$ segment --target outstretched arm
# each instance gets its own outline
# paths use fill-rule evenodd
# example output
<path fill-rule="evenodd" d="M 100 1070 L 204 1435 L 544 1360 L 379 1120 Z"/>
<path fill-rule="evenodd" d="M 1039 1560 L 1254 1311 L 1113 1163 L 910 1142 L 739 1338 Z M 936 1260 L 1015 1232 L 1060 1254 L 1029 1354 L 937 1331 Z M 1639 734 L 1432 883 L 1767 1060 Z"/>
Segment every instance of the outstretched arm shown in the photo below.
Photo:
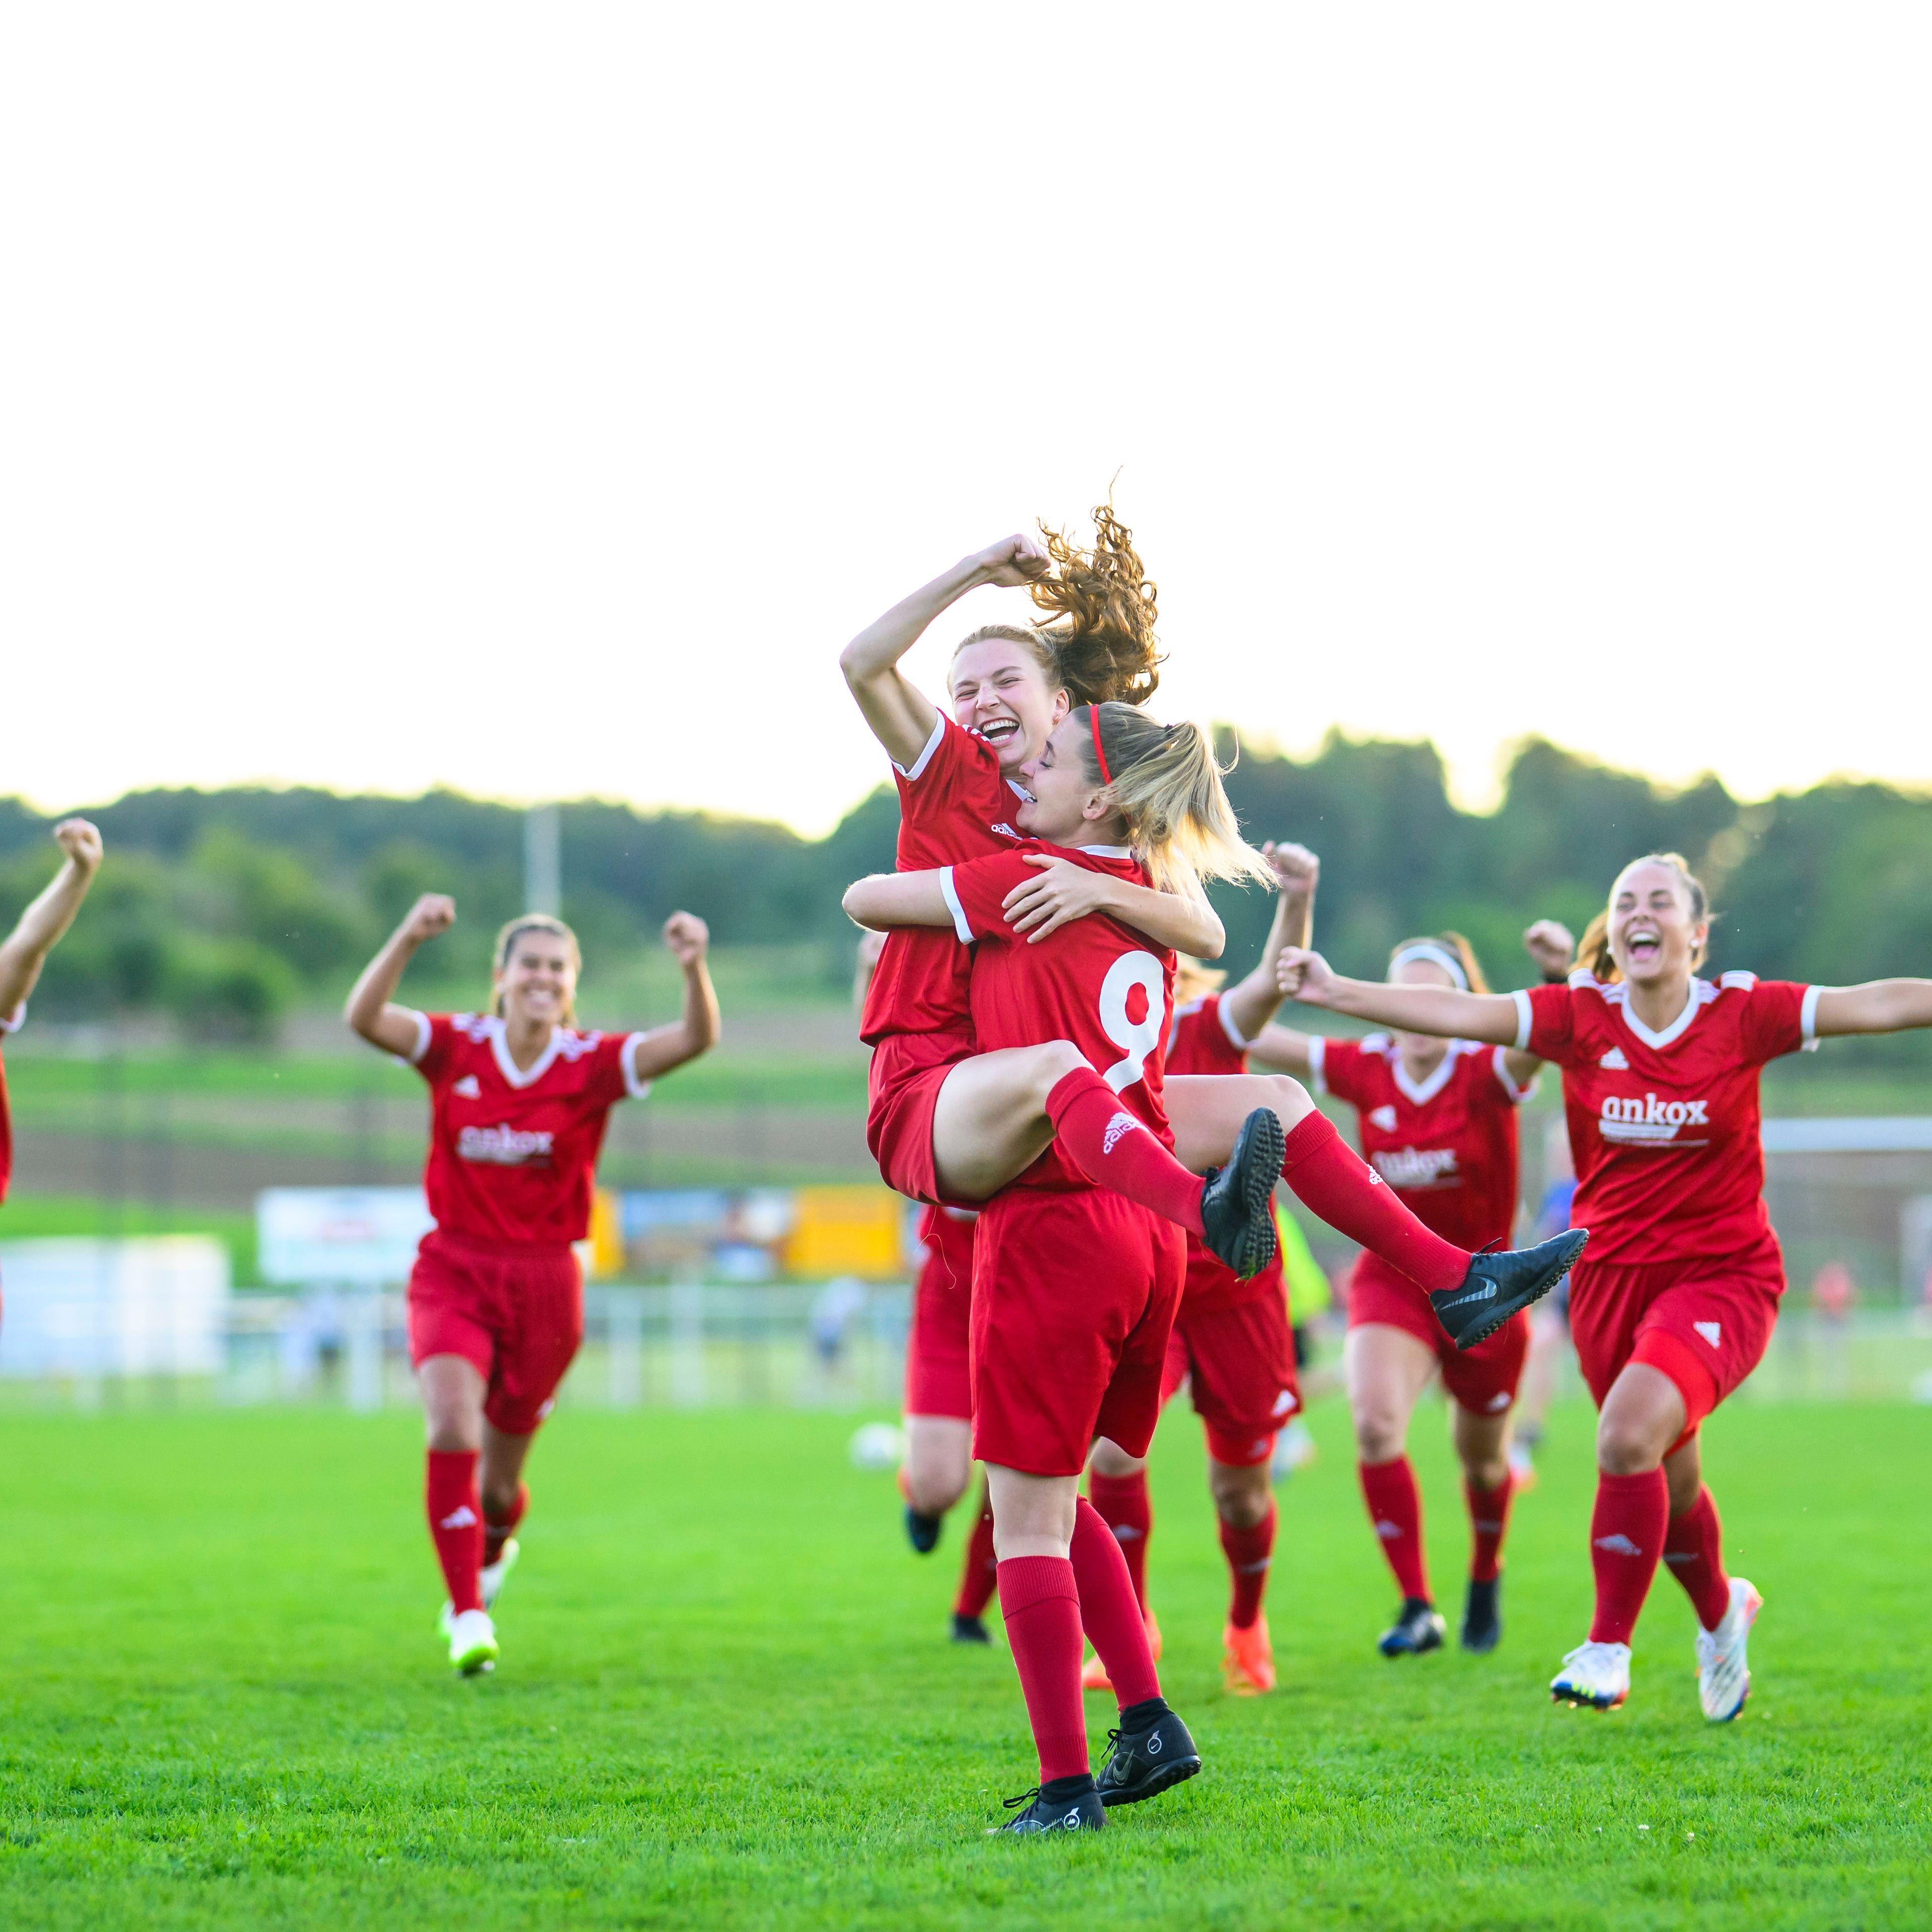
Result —
<path fill-rule="evenodd" d="M 1814 1030 L 1818 1037 L 1886 1033 L 1932 1026 L 1932 979 L 1894 978 L 1866 982 L 1848 987 L 1817 988 Z"/>
<path fill-rule="evenodd" d="M 101 860 L 104 849 L 100 833 L 91 822 L 76 818 L 62 821 L 52 833 L 65 858 L 56 876 L 24 910 L 11 934 L 0 945 L 0 1020 L 10 1021 L 34 989 L 48 952 L 69 927 L 87 892 Z"/>
<path fill-rule="evenodd" d="M 1241 1037 L 1252 1042 L 1274 1018 L 1282 1000 L 1276 968 L 1280 953 L 1288 946 L 1306 947 L 1312 944 L 1312 907 L 1319 874 L 1319 860 L 1312 852 L 1298 844 L 1268 842 L 1261 849 L 1275 872 L 1280 894 L 1261 959 L 1250 974 L 1221 994 L 1221 1008 Z"/>
<path fill-rule="evenodd" d="M 1022 585 L 1045 574 L 1051 565 L 1047 553 L 1036 538 L 1018 532 L 980 553 L 963 558 L 952 568 L 893 607 L 849 643 L 840 658 L 840 667 L 865 718 L 888 755 L 902 768 L 913 765 L 931 738 L 938 717 L 935 706 L 898 670 L 899 662 L 937 618 L 968 592 L 986 584 Z"/>
<path fill-rule="evenodd" d="M 1514 1046 L 1519 1025 L 1516 1000 L 1507 995 L 1479 994 L 1448 987 L 1398 985 L 1349 980 L 1334 974 L 1321 954 L 1292 946 L 1284 950 L 1279 962 L 1280 985 L 1285 996 L 1308 1004 L 1413 1032 Z"/>
<path fill-rule="evenodd" d="M 638 1036 L 632 1049 L 632 1072 L 639 1082 L 656 1078 L 701 1055 L 716 1043 L 722 1028 L 718 1004 L 707 969 L 708 927 L 702 920 L 686 912 L 672 914 L 663 928 L 663 942 L 682 968 L 684 982 L 683 1009 L 679 1021 Z"/>
<path fill-rule="evenodd" d="M 414 1010 L 392 1003 L 393 995 L 410 958 L 423 942 L 448 930 L 457 916 L 454 899 L 442 894 L 423 894 L 357 980 L 345 1005 L 344 1017 L 350 1028 L 370 1043 L 393 1054 L 406 1058 L 418 1049 L 421 1016 Z"/>
<path fill-rule="evenodd" d="M 944 888 L 942 872 L 938 869 L 871 875 L 850 886 L 842 899 L 843 909 L 856 924 L 880 932 L 903 926 L 952 927 L 956 922 Z"/>

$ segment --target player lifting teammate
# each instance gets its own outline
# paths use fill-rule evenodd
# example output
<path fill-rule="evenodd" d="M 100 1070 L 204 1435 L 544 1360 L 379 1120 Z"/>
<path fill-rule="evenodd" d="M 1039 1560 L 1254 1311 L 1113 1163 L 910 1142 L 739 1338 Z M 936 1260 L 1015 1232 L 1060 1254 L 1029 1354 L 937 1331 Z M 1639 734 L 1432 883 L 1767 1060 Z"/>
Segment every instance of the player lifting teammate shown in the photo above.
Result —
<path fill-rule="evenodd" d="M 1745 1640 L 1762 1600 L 1750 1582 L 1725 1574 L 1717 1510 L 1700 1474 L 1700 1423 L 1756 1367 L 1769 1342 L 1784 1283 L 1781 1255 L 1765 1209 L 1758 1075 L 1765 1062 L 1826 1036 L 1932 1027 L 1932 979 L 1892 979 L 1839 989 L 1760 980 L 1743 970 L 1701 979 L 1711 919 L 1705 891 L 1678 856 L 1663 854 L 1635 860 L 1620 874 L 1568 982 L 1498 997 L 1443 987 L 1384 986 L 1339 978 L 1317 954 L 1283 954 L 1283 988 L 1306 1002 L 1420 1032 L 1483 1040 L 1561 1066 L 1576 1183 L 1576 1214 L 1592 1226 L 1592 1248 L 1574 1276 L 1569 1313 L 1580 1366 L 1598 1407 L 1598 1490 L 1590 1531 L 1596 1606 L 1588 1640 L 1568 1655 L 1551 1688 L 1557 1700 L 1607 1711 L 1623 1703 L 1629 1690 L 1631 1634 L 1661 1558 L 1688 1592 L 1700 1626 L 1696 1646 L 1700 1704 L 1713 1722 L 1736 1717 L 1750 1687 Z"/>
<path fill-rule="evenodd" d="M 1106 1808 L 1152 1797 L 1200 1768 L 1187 1729 L 1164 1702 L 1136 1598 L 1118 1544 L 1078 1489 L 1079 1472 L 1096 1436 L 1143 1456 L 1158 1416 L 1162 1363 L 1186 1268 L 1184 1242 L 1168 1221 L 1090 1182 L 1063 1145 L 1049 1144 L 986 1204 L 976 1232 L 972 1306 L 974 1450 L 988 1468 L 1002 1610 L 1039 1753 L 1040 1782 L 1009 1828 L 1024 1832 L 1099 1826 Z M 1059 1041 L 1084 1065 L 1104 1067 L 1110 1142 L 1167 1142 L 1160 1070 L 1174 959 L 1149 950 L 1144 934 L 1106 914 L 1077 919 L 1034 944 L 1009 910 L 1011 894 L 1030 878 L 1029 853 L 1046 851 L 1125 880 L 1152 877 L 1192 896 L 1205 877 L 1268 877 L 1262 860 L 1240 841 L 1204 735 L 1192 725 L 1159 726 L 1134 706 L 1117 704 L 1073 710 L 1020 774 L 1030 795 L 1016 806 L 1021 834 L 1041 842 L 952 867 L 874 877 L 849 890 L 845 909 L 862 924 L 950 928 L 970 957 L 971 1018 L 985 1055 Z M 1121 1712 L 1097 1785 L 1090 1773 L 1079 1680 L 1082 1626 L 1105 1661 Z M 1276 1136 L 1263 1163 L 1236 1163 L 1250 1190 L 1238 1204 L 1250 1223 L 1266 1218 L 1279 1157 L 1279 1128 L 1263 1110 L 1244 1137 L 1252 1146 Z"/>
<path fill-rule="evenodd" d="M 530 1444 L 583 1336 L 582 1281 L 572 1245 L 589 1234 L 596 1164 L 610 1108 L 712 1046 L 720 1022 L 706 962 L 708 934 L 703 921 L 680 912 L 666 922 L 662 937 L 683 973 L 683 1012 L 677 1022 L 649 1032 L 586 1032 L 574 1024 L 580 952 L 570 928 L 548 915 L 526 914 L 503 927 L 494 952 L 493 1010 L 486 1014 L 428 1015 L 392 1002 L 414 952 L 454 922 L 452 898 L 424 895 L 358 980 L 345 1008 L 349 1025 L 367 1041 L 413 1064 L 431 1090 L 431 1125 L 424 1184 L 434 1227 L 423 1239 L 407 1290 L 408 1336 L 428 1425 L 425 1502 L 430 1531 L 449 1594 L 442 1622 L 452 1666 L 466 1676 L 493 1669 L 500 1650 L 490 1611 L 518 1550 L 514 1534 L 528 1502 L 520 1476 Z"/>

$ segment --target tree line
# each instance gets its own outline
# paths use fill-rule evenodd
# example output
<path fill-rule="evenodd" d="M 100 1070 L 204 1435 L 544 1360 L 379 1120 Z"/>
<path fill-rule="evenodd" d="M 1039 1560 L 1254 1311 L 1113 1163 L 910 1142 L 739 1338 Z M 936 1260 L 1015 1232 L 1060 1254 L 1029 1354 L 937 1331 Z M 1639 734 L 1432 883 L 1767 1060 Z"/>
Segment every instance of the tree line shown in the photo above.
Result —
<path fill-rule="evenodd" d="M 1706 880 L 1717 910 L 1712 965 L 1827 982 L 1932 969 L 1932 798 L 1876 784 L 1835 782 L 1751 804 L 1736 800 L 1714 777 L 1671 788 L 1533 739 L 1515 748 L 1496 811 L 1471 814 L 1452 802 L 1442 759 L 1430 744 L 1356 740 L 1335 732 L 1306 760 L 1249 748 L 1228 774 L 1228 793 L 1250 836 L 1298 838 L 1322 855 L 1317 940 L 1342 970 L 1376 974 L 1396 940 L 1451 926 L 1468 934 L 1498 986 L 1526 977 L 1516 937 L 1530 918 L 1549 914 L 1581 930 L 1625 860 L 1654 848 L 1682 851 Z M 446 790 L 406 800 L 305 789 L 139 791 L 94 811 L 111 853 L 84 916 L 51 962 L 39 1004 L 56 1018 L 160 1010 L 196 1033 L 269 1036 L 291 1004 L 337 993 L 419 891 L 454 891 L 472 934 L 521 910 L 522 812 Z M 706 916 L 719 945 L 802 948 L 830 984 L 848 970 L 851 940 L 838 899 L 852 878 L 892 865 L 898 806 L 882 787 L 818 842 L 770 823 L 584 800 L 561 806 L 565 910 L 591 952 L 637 946 L 678 906 Z M 48 821 L 18 801 L 0 800 L 0 916 L 10 921 L 52 870 Z M 1260 944 L 1270 912 L 1262 894 L 1216 891 L 1238 971 Z"/>

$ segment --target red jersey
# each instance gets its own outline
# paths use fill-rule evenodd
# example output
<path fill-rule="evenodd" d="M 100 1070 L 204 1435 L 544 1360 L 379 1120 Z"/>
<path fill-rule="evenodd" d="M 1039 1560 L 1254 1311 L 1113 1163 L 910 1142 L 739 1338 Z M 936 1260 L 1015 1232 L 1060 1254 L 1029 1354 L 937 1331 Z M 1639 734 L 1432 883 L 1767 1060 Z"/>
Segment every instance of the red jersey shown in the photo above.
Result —
<path fill-rule="evenodd" d="M 642 1097 L 650 1084 L 637 1076 L 634 1046 L 644 1036 L 554 1029 L 544 1052 L 527 1071 L 519 1070 L 510 1054 L 500 1017 L 418 1015 L 418 1044 L 410 1058 L 431 1088 L 431 1132 L 424 1181 L 430 1212 L 439 1228 L 486 1241 L 562 1245 L 585 1238 L 589 1231 L 595 1168 L 610 1106 L 628 1096 Z"/>
<path fill-rule="evenodd" d="M 1065 1039 L 1078 1048 L 1133 1116 L 1171 1148 L 1173 1143 L 1161 1097 L 1162 1069 L 1175 959 L 1172 952 L 1153 952 L 1146 936 L 1102 914 L 1073 920 L 1036 944 L 1006 922 L 1002 903 L 1015 886 L 1038 875 L 1022 854 L 1043 852 L 1140 885 L 1149 883 L 1145 870 L 1126 848 L 1065 848 L 1029 840 L 1013 851 L 944 868 L 941 879 L 959 940 L 972 946 L 971 1020 L 980 1048 L 986 1052 Z M 1053 1146 L 1012 1185 L 1035 1188 L 1085 1189 L 1093 1184 Z"/>
<path fill-rule="evenodd" d="M 1164 1073 L 1174 1076 L 1230 1076 L 1246 1072 L 1248 1042 L 1240 1035 L 1218 992 L 1188 1003 L 1175 1010 L 1168 1039 Z M 1187 1237 L 1187 1270 L 1183 1300 L 1183 1309 L 1190 1314 L 1242 1306 L 1270 1294 L 1279 1296 L 1286 1294 L 1280 1252 L 1257 1276 L 1242 1280 L 1190 1232 Z"/>
<path fill-rule="evenodd" d="M 1516 1108 L 1534 1087 L 1517 1088 L 1508 1074 L 1504 1048 L 1455 1040 L 1429 1078 L 1418 1084 L 1404 1070 L 1395 1041 L 1379 1032 L 1359 1040 L 1315 1037 L 1310 1046 L 1316 1090 L 1347 1102 L 1358 1110 L 1359 1138 L 1364 1156 L 1425 1226 L 1456 1245 L 1475 1251 L 1498 1240 L 1508 1245 L 1513 1228 L 1518 1189 L 1518 1138 Z"/>
<path fill-rule="evenodd" d="M 1637 1264 L 1740 1254 L 1770 1234 L 1765 1202 L 1758 1071 L 1764 1063 L 1814 1042 L 1817 988 L 1790 982 L 1760 982 L 1749 972 L 1726 972 L 1716 983 L 1694 979 L 1684 1011 L 1662 1032 L 1651 1030 L 1630 1011 L 1626 986 L 1601 984 L 1582 970 L 1566 983 L 1517 992 L 1518 1045 L 1562 1068 L 1568 1125 L 1577 1183 L 1571 1221 L 1590 1230 L 1589 1262 Z"/>
<path fill-rule="evenodd" d="M 942 712 L 932 736 L 911 767 L 893 766 L 902 807 L 895 862 L 898 871 L 927 870 L 1012 848 L 1021 836 L 1009 822 L 1023 791 L 1000 774 L 997 754 L 988 742 Z M 870 1046 L 890 1034 L 926 1034 L 958 1037 L 948 1043 L 955 1052 L 971 1052 L 970 998 L 970 958 L 943 928 L 907 927 L 888 932 L 866 995 L 860 1025 L 860 1040 Z"/>
<path fill-rule="evenodd" d="M 0 1063 L 0 1203 L 5 1199 L 10 1178 L 12 1158 L 10 1120 L 4 1076 L 4 1063 Z M 0 1035 L 16 1032 L 24 1022 L 26 1010 L 24 1004 L 10 1017 L 0 1017 Z"/>

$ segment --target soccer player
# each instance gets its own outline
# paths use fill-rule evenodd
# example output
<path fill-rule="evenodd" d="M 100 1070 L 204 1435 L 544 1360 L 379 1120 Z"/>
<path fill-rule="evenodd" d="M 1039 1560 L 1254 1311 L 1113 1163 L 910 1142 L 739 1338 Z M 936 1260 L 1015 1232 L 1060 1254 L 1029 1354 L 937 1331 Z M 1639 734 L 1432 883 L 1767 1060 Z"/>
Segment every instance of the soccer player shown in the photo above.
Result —
<path fill-rule="evenodd" d="M 666 921 L 662 938 L 683 972 L 683 1012 L 677 1022 L 647 1032 L 586 1032 L 574 1024 L 580 955 L 571 928 L 549 915 L 528 914 L 505 925 L 494 946 L 492 1010 L 484 1014 L 428 1015 L 393 1003 L 393 994 L 417 948 L 454 922 L 453 899 L 424 894 L 358 979 L 346 1005 L 346 1022 L 362 1038 L 415 1066 L 431 1090 L 431 1127 L 424 1184 L 434 1226 L 422 1240 L 406 1292 L 410 1351 L 427 1417 L 426 1508 L 431 1538 L 449 1593 L 442 1621 L 452 1666 L 466 1676 L 493 1669 L 500 1649 L 490 1611 L 518 1551 L 514 1534 L 528 1503 L 521 1473 L 534 1436 L 582 1340 L 582 1280 L 572 1245 L 588 1234 L 596 1162 L 610 1107 L 709 1049 L 719 1034 L 718 1009 L 706 963 L 709 933 L 703 921 L 680 911 Z"/>
<path fill-rule="evenodd" d="M 1630 1690 L 1630 1636 L 1661 1558 L 1689 1594 L 1700 1624 L 1696 1647 L 1700 1706 L 1712 1722 L 1736 1717 L 1750 1688 L 1745 1640 L 1762 1600 L 1750 1582 L 1726 1575 L 1718 1511 L 1702 1478 L 1698 1431 L 1703 1420 L 1756 1367 L 1769 1342 L 1784 1283 L 1781 1255 L 1764 1205 L 1758 1074 L 1765 1062 L 1828 1036 L 1932 1027 L 1932 980 L 1897 978 L 1838 988 L 1764 981 L 1744 970 L 1702 979 L 1711 920 L 1706 892 L 1678 855 L 1663 853 L 1632 861 L 1612 885 L 1600 940 L 1588 934 L 1568 982 L 1498 997 L 1444 987 L 1381 986 L 1340 978 L 1314 953 L 1283 953 L 1283 990 L 1310 1004 L 1413 1030 L 1480 1040 L 1560 1066 L 1577 1185 L 1575 1213 L 1592 1228 L 1592 1248 L 1574 1276 L 1569 1316 L 1580 1368 L 1599 1408 L 1598 1493 L 1590 1532 L 1596 1606 L 1588 1640 L 1568 1655 L 1551 1688 L 1556 1700 L 1606 1711 L 1622 1705 Z"/>
<path fill-rule="evenodd" d="M 73 922 L 104 856 L 100 833 L 89 820 L 74 817 L 57 824 L 52 836 L 63 854 L 63 863 L 55 877 L 22 912 L 11 932 L 0 944 L 0 1036 L 16 1032 L 25 1021 L 26 1002 L 38 982 L 47 955 Z M 13 1168 L 11 1130 L 3 1066 L 0 1066 L 0 1202 L 4 1202 Z"/>
<path fill-rule="evenodd" d="M 1143 1456 L 1158 1415 L 1162 1361 L 1186 1266 L 1178 1229 L 1120 1194 L 1100 1189 L 1054 1144 L 987 1202 L 976 1230 L 971 1318 L 974 1451 L 988 1469 L 1001 1607 L 1040 1756 L 1040 1782 L 1009 1828 L 1025 1832 L 1099 1826 L 1107 1807 L 1148 1799 L 1198 1770 L 1200 1760 L 1185 1725 L 1166 1703 L 1120 1547 L 1077 1488 L 1090 1443 L 1101 1435 Z M 1043 944 L 1031 944 L 1006 909 L 1010 895 L 1030 874 L 1023 850 L 943 868 L 874 877 L 849 889 L 845 910 L 861 924 L 950 928 L 971 952 L 971 1014 L 980 1048 L 988 1054 L 1054 1040 L 1106 1071 L 1112 1141 L 1166 1142 L 1161 1066 L 1174 958 L 1150 951 L 1144 934 L 1106 914 L 1075 920 Z M 1116 704 L 1072 710 L 1022 773 L 1030 796 L 1016 806 L 1019 830 L 1077 863 L 1198 891 L 1200 878 L 1265 875 L 1262 860 L 1239 838 L 1206 736 L 1192 724 L 1161 728 L 1133 706 Z M 1282 1135 L 1274 1114 L 1258 1108 L 1244 1126 L 1233 1165 L 1240 1211 L 1250 1223 L 1268 1220 Z M 1097 1785 L 1090 1772 L 1079 1685 L 1082 1626 L 1105 1661 L 1121 1708 L 1119 1724 Z"/>
<path fill-rule="evenodd" d="M 1473 1546 L 1460 1636 L 1464 1649 L 1486 1653 L 1499 1642 L 1502 1552 L 1514 1484 L 1508 1458 L 1510 1419 L 1528 1347 L 1529 1317 L 1520 1312 L 1478 1347 L 1460 1352 L 1448 1342 L 1420 1290 L 1376 1256 L 1364 1252 L 1349 1276 L 1345 1368 L 1364 1502 L 1402 1600 L 1394 1620 L 1377 1642 L 1390 1659 L 1439 1648 L 1447 1633 L 1428 1582 L 1419 1491 L 1405 1446 L 1414 1404 L 1438 1372 L 1451 1406 L 1453 1440 L 1462 1468 Z M 1519 1193 L 1516 1108 L 1532 1092 L 1540 1061 L 1526 1052 L 1405 1031 L 1350 1040 L 1270 1027 L 1255 1044 L 1256 1056 L 1300 1073 L 1355 1108 L 1363 1151 L 1391 1189 L 1444 1238 L 1478 1251 L 1509 1240 Z M 1489 992 L 1468 942 L 1454 932 L 1403 940 L 1393 951 L 1387 973 L 1390 984 Z M 1571 934 L 1552 921 L 1532 926 L 1524 943 L 1545 976 L 1566 972 L 1574 951 Z"/>
<path fill-rule="evenodd" d="M 1223 1633 L 1222 1681 L 1232 1695 L 1258 1695 L 1274 1689 L 1276 1676 L 1263 1601 L 1277 1527 L 1270 1478 L 1277 1434 L 1300 1410 L 1295 1350 L 1280 1253 L 1252 1280 L 1241 1280 L 1190 1233 L 1184 1293 L 1168 1345 L 1161 1390 L 1163 1406 L 1186 1381 L 1207 1436 L 1209 1487 L 1230 1576 L 1229 1607 Z M 1263 846 L 1280 892 L 1262 958 L 1248 976 L 1231 988 L 1221 989 L 1222 976 L 1183 962 L 1167 1049 L 1166 1076 L 1228 1076 L 1245 1073 L 1248 1049 L 1282 1003 L 1275 962 L 1286 945 L 1306 944 L 1318 865 L 1313 854 L 1294 844 Z M 1088 1472 L 1089 1498 L 1124 1552 L 1156 1660 L 1162 1640 L 1148 1600 L 1145 1574 L 1153 1522 L 1144 1461 L 1105 1438 L 1096 1444 Z M 1097 1652 L 1083 1671 L 1084 1689 L 1111 1689 Z"/>
<path fill-rule="evenodd" d="M 963 961 L 929 933 L 890 935 L 868 994 L 861 1035 L 872 1046 L 868 1141 L 887 1183 L 915 1200 L 973 1205 L 1007 1184 L 1057 1138 L 1088 1177 L 1180 1224 L 1244 1277 L 1264 1264 L 1276 1242 L 1271 1226 L 1252 1255 L 1228 1247 L 1246 1225 L 1200 1177 L 1229 1160 L 1237 1136 L 1256 1107 L 1270 1108 L 1288 1132 L 1282 1179 L 1306 1207 L 1424 1287 L 1454 1339 L 1472 1344 L 1560 1280 L 1581 1240 L 1573 1236 L 1530 1251 L 1475 1257 L 1426 1228 L 1342 1141 L 1298 1082 L 1280 1076 L 1177 1078 L 1168 1096 L 1175 1150 L 1108 1138 L 1112 1100 L 1097 1071 L 1059 1041 L 1022 1053 L 976 1053 Z M 1018 778 L 1075 705 L 1144 701 L 1158 684 L 1155 597 L 1128 532 L 1103 506 L 1090 551 L 1050 531 L 1043 545 L 1021 534 L 966 559 L 886 613 L 845 647 L 840 664 L 863 716 L 894 764 L 902 807 L 897 863 L 914 871 L 1014 849 Z M 1037 850 L 1004 910 L 1017 929 L 1038 943 L 1083 915 L 1104 913 L 1132 925 L 1160 946 L 1211 958 L 1222 949 L 1220 922 L 1194 893 L 1163 892 Z M 1035 627 L 984 626 L 956 648 L 948 674 L 952 716 L 943 715 L 904 677 L 898 663 L 937 618 L 969 590 L 986 584 L 1024 586 L 1050 620 Z"/>

